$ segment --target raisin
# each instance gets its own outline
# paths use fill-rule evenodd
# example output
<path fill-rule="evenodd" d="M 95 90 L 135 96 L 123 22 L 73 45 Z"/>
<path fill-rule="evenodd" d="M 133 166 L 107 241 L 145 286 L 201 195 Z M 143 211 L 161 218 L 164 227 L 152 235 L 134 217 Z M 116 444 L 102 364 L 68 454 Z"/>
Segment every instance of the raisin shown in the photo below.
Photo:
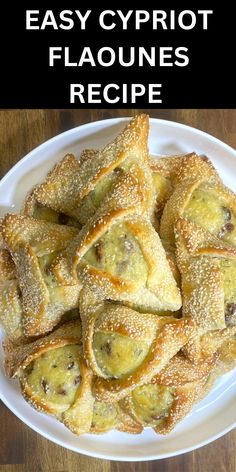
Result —
<path fill-rule="evenodd" d="M 41 386 L 43 389 L 45 394 L 48 394 L 50 390 L 49 386 L 47 382 L 43 377 L 41 380 Z"/>
<path fill-rule="evenodd" d="M 226 221 L 230 221 L 230 220 L 232 216 L 230 209 L 224 206 L 222 207 L 224 214 L 224 218 Z"/>
<path fill-rule="evenodd" d="M 232 326 L 236 325 L 236 303 L 229 303 L 226 305 L 225 320 L 227 326 Z"/>
<path fill-rule="evenodd" d="M 231 233 L 234 229 L 234 225 L 231 223 L 226 223 L 221 229 L 218 234 L 218 237 L 222 237 L 226 235 L 227 233 Z"/>
<path fill-rule="evenodd" d="M 74 366 L 74 361 L 73 361 L 69 363 L 67 367 L 68 370 L 71 370 Z"/>
<path fill-rule="evenodd" d="M 119 173 L 123 172 L 122 168 L 118 167 L 114 168 L 114 170 L 115 173 Z"/>
<path fill-rule="evenodd" d="M 67 224 L 69 220 L 69 216 L 63 213 L 60 213 L 58 219 L 58 223 L 62 225 L 66 225 Z"/>
<path fill-rule="evenodd" d="M 103 345 L 102 350 L 104 350 L 108 356 L 110 356 L 112 352 L 112 350 L 111 345 L 109 341 L 108 341 Z"/>
<path fill-rule="evenodd" d="M 68 393 L 67 392 L 64 388 L 59 388 L 57 393 L 64 396 Z"/>
<path fill-rule="evenodd" d="M 143 350 L 142 348 L 137 348 L 135 351 L 135 355 L 138 357 L 142 354 Z"/>
<path fill-rule="evenodd" d="M 32 372 L 34 368 L 34 363 L 33 362 L 28 366 L 27 367 L 27 373 L 29 376 Z"/>
<path fill-rule="evenodd" d="M 74 380 L 74 385 L 78 385 L 81 381 L 81 375 L 77 375 Z"/>
<path fill-rule="evenodd" d="M 122 271 L 123 273 L 126 269 L 128 265 L 128 260 L 124 260 L 122 261 L 118 264 L 118 268 L 117 269 L 118 275 L 122 274 Z"/>
<path fill-rule="evenodd" d="M 104 254 L 103 249 L 103 245 L 101 241 L 97 242 L 94 246 L 95 250 L 95 254 L 98 262 L 101 262 Z"/>

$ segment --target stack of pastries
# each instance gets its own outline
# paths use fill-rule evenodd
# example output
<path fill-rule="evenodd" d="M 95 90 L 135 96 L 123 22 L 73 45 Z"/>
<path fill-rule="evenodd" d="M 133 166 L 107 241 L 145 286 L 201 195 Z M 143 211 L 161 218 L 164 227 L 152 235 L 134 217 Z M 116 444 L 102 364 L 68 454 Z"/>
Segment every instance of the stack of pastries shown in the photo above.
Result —
<path fill-rule="evenodd" d="M 233 368 L 236 360 L 236 195 L 224 186 L 215 168 L 207 157 L 194 154 L 157 158 L 150 157 L 148 150 L 149 116 L 141 115 L 131 120 L 115 140 L 100 150 L 84 150 L 79 159 L 68 153 L 26 197 L 21 214 L 7 214 L 0 222 L 0 321 L 5 331 L 4 350 L 6 375 L 19 379 L 22 395 L 35 409 L 55 416 L 76 434 L 103 433 L 112 429 L 139 434 L 146 427 L 151 427 L 159 434 L 167 434 L 212 387 L 216 378 Z"/>

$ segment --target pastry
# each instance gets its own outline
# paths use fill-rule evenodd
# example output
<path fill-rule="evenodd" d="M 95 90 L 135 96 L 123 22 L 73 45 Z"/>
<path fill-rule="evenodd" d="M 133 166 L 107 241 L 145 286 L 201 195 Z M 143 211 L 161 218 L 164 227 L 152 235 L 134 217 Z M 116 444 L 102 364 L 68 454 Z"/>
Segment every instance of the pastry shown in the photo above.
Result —
<path fill-rule="evenodd" d="M 191 320 L 186 318 L 176 319 L 172 317 L 154 315 L 145 313 L 141 314 L 129 308 L 113 302 L 101 302 L 93 293 L 83 288 L 80 299 L 80 311 L 83 329 L 84 354 L 88 364 L 97 377 L 94 381 L 94 389 L 95 395 L 98 400 L 111 402 L 119 400 L 125 396 L 136 386 L 146 383 L 163 368 L 188 340 L 194 330 L 194 324 Z"/>
<path fill-rule="evenodd" d="M 114 141 L 106 146 L 98 152 L 92 153 L 89 151 L 83 155 L 81 161 L 77 161 L 73 155 L 67 155 L 62 161 L 58 163 L 48 175 L 45 182 L 36 187 L 34 194 L 37 201 L 38 202 L 60 213 L 64 213 L 74 218 L 83 224 L 94 214 L 106 195 L 107 195 L 119 178 L 121 174 L 131 169 L 134 174 L 142 176 L 146 173 L 151 180 L 151 173 L 147 162 L 148 154 L 147 148 L 148 126 L 148 117 L 145 115 L 140 115 L 132 120 Z"/>
<path fill-rule="evenodd" d="M 77 280 L 81 280 L 91 288 L 95 286 L 101 297 L 115 300 L 124 301 L 143 310 L 156 312 L 162 310 L 177 311 L 181 306 L 181 297 L 159 238 L 145 213 L 146 202 L 144 198 L 141 183 L 135 179 L 132 174 L 126 173 L 119 181 L 92 219 L 85 225 L 77 236 L 73 239 L 64 252 L 52 263 L 52 270 L 59 283 L 76 283 Z"/>
<path fill-rule="evenodd" d="M 22 339 L 24 335 L 22 323 L 22 299 L 17 279 L 15 265 L 9 252 L 5 249 L 1 249 L 0 252 L 0 322 L 4 329 L 5 333 L 8 337 L 16 342 Z"/>
<path fill-rule="evenodd" d="M 176 387 L 167 387 L 156 382 L 154 378 L 152 382 L 135 388 L 129 396 L 122 401 L 122 406 L 132 418 L 140 422 L 143 427 L 151 426 L 157 434 L 167 434 L 175 427 L 177 423 L 187 415 L 201 394 L 207 379 L 206 377 L 198 381 L 192 383 L 188 383 L 182 386 Z"/>
<path fill-rule="evenodd" d="M 234 311 L 234 304 L 236 308 L 236 249 L 224 242 L 220 240 L 207 231 L 195 224 L 185 219 L 180 219 L 176 225 L 177 262 L 182 276 L 183 314 L 186 316 L 190 316 L 205 330 L 221 329 L 236 324 L 236 310 Z"/>
<path fill-rule="evenodd" d="M 207 231 L 195 224 L 185 219 L 180 219 L 176 225 L 176 232 L 177 260 L 182 278 L 183 312 L 184 316 L 191 316 L 198 325 L 198 331 L 185 347 L 189 357 L 195 364 L 200 359 L 213 354 L 220 348 L 221 344 L 231 338 L 236 332 L 236 297 L 236 251 L 233 247 L 217 238 Z"/>
<path fill-rule="evenodd" d="M 35 195 L 35 189 L 33 189 L 27 196 L 25 200 L 22 213 L 26 216 L 32 217 L 39 220 L 44 220 L 46 221 L 63 225 L 73 226 L 79 229 L 82 228 L 78 221 L 71 217 L 63 213 L 57 212 L 51 208 L 41 204 L 36 200 Z"/>
<path fill-rule="evenodd" d="M 51 334 L 30 344 L 15 348 L 8 342 L 5 346 L 5 368 L 8 375 L 19 379 L 24 398 L 35 408 L 39 410 L 55 416 L 59 419 L 70 429 L 77 434 L 89 431 L 92 419 L 94 400 L 91 393 L 91 387 L 92 375 L 87 368 L 82 356 L 81 347 L 81 328 L 80 321 L 78 320 L 63 325 Z"/>
<path fill-rule="evenodd" d="M 174 245 L 174 227 L 177 220 L 181 217 L 189 220 L 197 224 L 210 232 L 215 236 L 234 246 L 236 245 L 236 197 L 229 189 L 222 184 L 217 173 L 208 160 L 198 161 L 195 164 L 186 162 L 185 167 L 177 175 L 174 180 L 175 189 L 165 206 L 161 220 L 160 229 L 160 234 L 162 239 L 172 245 Z"/>
<path fill-rule="evenodd" d="M 93 408 L 93 414 L 90 432 L 94 434 L 99 434 L 107 432 L 113 429 L 117 429 L 117 430 L 132 434 L 139 434 L 143 431 L 143 426 L 126 412 L 119 402 L 115 403 L 106 403 L 95 400 Z"/>
<path fill-rule="evenodd" d="M 22 295 L 23 317 L 23 322 L 24 332 L 26 336 L 36 336 L 41 335 L 49 331 L 56 326 L 66 312 L 78 306 L 79 295 L 81 287 L 80 284 L 62 287 L 58 286 L 53 276 L 50 272 L 50 264 L 60 250 L 64 249 L 70 240 L 78 231 L 74 228 L 50 223 L 23 216 L 13 215 L 7 215 L 4 219 L 2 225 L 2 232 L 5 244 L 10 252 L 16 266 L 19 285 Z"/>

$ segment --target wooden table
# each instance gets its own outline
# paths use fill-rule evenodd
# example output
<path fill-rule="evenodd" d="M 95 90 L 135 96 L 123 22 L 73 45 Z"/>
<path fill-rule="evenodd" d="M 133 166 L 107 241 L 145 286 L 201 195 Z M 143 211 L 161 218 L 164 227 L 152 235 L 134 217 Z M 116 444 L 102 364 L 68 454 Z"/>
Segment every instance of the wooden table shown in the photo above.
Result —
<path fill-rule="evenodd" d="M 236 431 L 230 433 L 209 445 L 193 452 L 174 458 L 158 461 L 138 463 L 132 463 L 112 462 L 91 458 L 71 452 L 46 440 L 27 427 L 10 412 L 4 405 L 0 403 L 0 472 L 7 472 L 121 472 L 214 472 L 236 472 Z M 20 159 L 28 152 L 41 143 L 59 133 L 77 125 L 96 120 L 119 116 L 128 116 L 133 115 L 139 110 L 102 110 L 30 110 L 0 111 L 0 175 L 2 176 Z M 148 113 L 153 117 L 163 118 L 187 124 L 205 131 L 217 137 L 236 149 L 236 110 L 141 110 Z"/>

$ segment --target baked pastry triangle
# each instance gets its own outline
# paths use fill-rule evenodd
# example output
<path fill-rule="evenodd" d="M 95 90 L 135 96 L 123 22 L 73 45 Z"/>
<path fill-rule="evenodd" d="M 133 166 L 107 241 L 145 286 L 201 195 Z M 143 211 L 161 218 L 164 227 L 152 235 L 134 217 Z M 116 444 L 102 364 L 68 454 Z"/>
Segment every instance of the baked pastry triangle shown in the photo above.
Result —
<path fill-rule="evenodd" d="M 79 284 L 71 286 L 59 287 L 50 271 L 50 264 L 60 250 L 64 249 L 70 240 L 78 231 L 73 228 L 37 220 L 23 216 L 13 215 L 7 215 L 2 224 L 2 231 L 5 244 L 10 252 L 16 266 L 19 285 L 22 294 L 23 320 L 24 334 L 27 336 L 36 336 L 41 335 L 49 331 L 56 326 L 66 312 L 78 306 L 79 295 L 81 287 Z"/>
<path fill-rule="evenodd" d="M 95 287 L 101 298 L 109 298 L 120 301 L 124 301 L 138 307 L 143 310 L 156 312 L 162 310 L 177 311 L 181 306 L 181 297 L 172 273 L 159 237 L 152 226 L 147 214 L 145 214 L 146 198 L 143 194 L 143 188 L 141 183 L 133 174 L 125 173 L 119 181 L 97 212 L 82 229 L 78 235 L 72 240 L 63 254 L 58 257 L 52 265 L 52 270 L 59 283 L 63 284 L 68 283 L 72 284 L 79 280 L 91 288 Z"/>
<path fill-rule="evenodd" d="M 107 432 L 113 429 L 132 434 L 139 434 L 143 431 L 143 426 L 126 412 L 121 406 L 120 402 L 114 403 L 106 403 L 95 400 L 93 410 L 93 416 L 90 431 L 90 433 L 98 434 Z"/>
<path fill-rule="evenodd" d="M 80 314 L 82 319 L 84 350 L 84 354 L 88 364 L 97 377 L 94 382 L 95 397 L 101 401 L 110 402 L 118 401 L 125 396 L 137 386 L 147 382 L 165 367 L 170 360 L 188 340 L 194 331 L 194 323 L 188 318 L 177 319 L 166 316 L 159 316 L 146 313 L 141 314 L 129 308 L 113 302 L 99 300 L 93 293 L 84 288 L 81 294 L 80 305 Z"/>
<path fill-rule="evenodd" d="M 72 431 L 77 434 L 88 432 L 90 428 L 92 420 L 94 400 L 91 393 L 91 387 L 92 375 L 87 368 L 82 356 L 81 347 L 81 325 L 79 320 L 63 324 L 62 326 L 52 333 L 34 342 L 17 348 L 8 341 L 5 345 L 5 368 L 8 375 L 19 379 L 24 398 L 35 408 L 39 410 L 55 416 L 67 426 Z"/>
<path fill-rule="evenodd" d="M 175 224 L 180 217 L 190 220 L 212 233 L 215 236 L 227 242 L 232 245 L 236 245 L 236 198 L 234 193 L 224 186 L 214 168 L 207 160 L 198 161 L 196 168 L 187 162 L 181 173 L 178 174 L 175 179 L 175 189 L 165 206 L 161 220 L 160 231 L 161 238 L 165 241 L 174 246 L 174 228 Z"/>
<path fill-rule="evenodd" d="M 176 186 L 183 182 L 184 179 L 191 177 L 191 179 L 198 178 L 202 175 L 203 177 L 206 172 L 208 176 L 211 173 L 216 176 L 216 172 L 207 156 L 199 156 L 195 153 L 190 153 L 185 155 L 160 157 L 156 158 L 151 156 L 149 159 L 149 165 L 152 170 L 156 201 L 155 206 L 155 211 L 154 226 L 159 230 L 160 221 L 165 204 L 169 199 L 175 190 Z"/>
<path fill-rule="evenodd" d="M 38 202 L 60 213 L 64 213 L 74 218 L 83 224 L 94 214 L 106 195 L 111 189 L 121 174 L 131 169 L 135 172 L 139 170 L 143 174 L 145 166 L 151 182 L 151 173 L 147 163 L 148 153 L 147 146 L 148 130 L 149 128 L 147 115 L 139 115 L 129 122 L 125 128 L 112 143 L 108 144 L 101 150 L 97 152 L 88 151 L 84 153 L 81 160 L 77 161 L 73 155 L 68 155 L 60 162 L 55 167 L 48 175 L 45 181 L 35 189 L 34 195 Z"/>
<path fill-rule="evenodd" d="M 22 302 L 21 295 L 17 279 L 15 265 L 9 252 L 5 249 L 1 249 L 0 252 L 0 324 L 3 326 L 6 336 L 11 339 L 18 342 L 22 339 L 23 335 L 22 316 Z"/>
<path fill-rule="evenodd" d="M 236 324 L 236 308 L 234 313 L 234 304 L 236 306 L 236 249 L 215 237 L 210 233 L 199 226 L 185 219 L 180 219 L 176 225 L 176 233 L 177 259 L 182 278 L 183 312 L 184 316 L 191 316 L 204 331 L 208 331 L 216 329 L 223 329 L 228 325 Z"/>
<path fill-rule="evenodd" d="M 44 220 L 53 223 L 77 227 L 78 229 L 82 228 L 78 221 L 71 217 L 63 213 L 59 213 L 51 208 L 41 204 L 36 200 L 35 193 L 35 189 L 33 189 L 26 197 L 24 204 L 22 213 L 27 216 L 40 220 Z"/>
<path fill-rule="evenodd" d="M 188 383 L 182 386 L 174 387 L 167 387 L 156 382 L 155 378 L 149 383 L 141 386 L 134 389 L 131 394 L 124 399 L 121 403 L 124 410 L 138 422 L 139 421 L 143 427 L 150 426 L 159 434 L 168 434 L 175 427 L 177 423 L 187 415 L 203 391 L 207 378 L 207 377 L 192 383 Z"/>
<path fill-rule="evenodd" d="M 195 224 L 185 219 L 180 219 L 176 225 L 176 236 L 177 260 L 182 278 L 183 312 L 184 316 L 190 316 L 194 319 L 198 326 L 198 330 L 191 340 L 187 344 L 184 348 L 192 362 L 197 363 L 201 359 L 212 356 L 220 349 L 221 345 L 232 337 L 236 332 L 236 302 L 236 281 L 235 277 L 236 269 L 236 251 L 233 247 L 217 238 L 207 231 Z"/>

